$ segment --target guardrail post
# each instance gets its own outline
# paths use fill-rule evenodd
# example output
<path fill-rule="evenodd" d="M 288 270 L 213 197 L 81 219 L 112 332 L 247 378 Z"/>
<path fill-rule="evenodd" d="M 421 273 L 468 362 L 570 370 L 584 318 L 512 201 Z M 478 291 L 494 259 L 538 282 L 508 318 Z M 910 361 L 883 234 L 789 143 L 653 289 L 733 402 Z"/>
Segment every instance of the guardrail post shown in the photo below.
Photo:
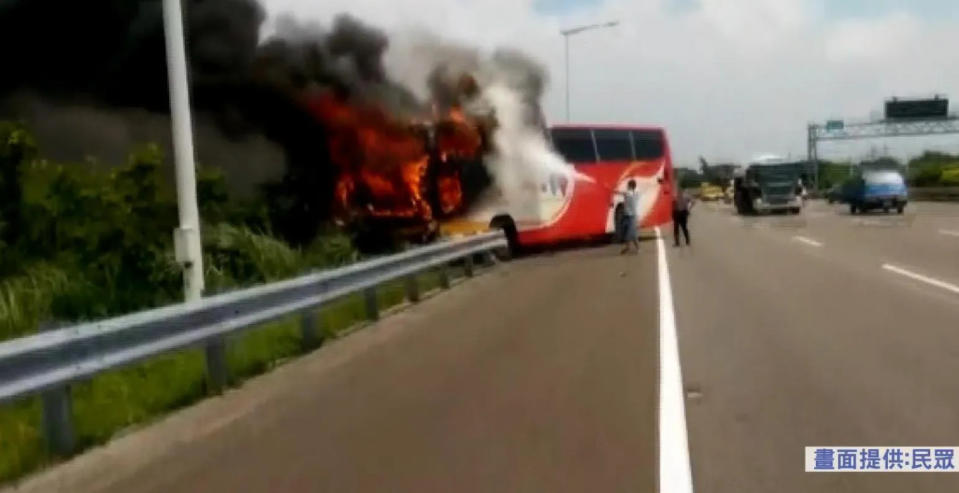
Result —
<path fill-rule="evenodd" d="M 473 277 L 474 273 L 474 259 L 472 254 L 469 255 L 464 258 L 464 272 L 467 277 Z"/>
<path fill-rule="evenodd" d="M 420 293 L 418 281 L 416 274 L 411 274 L 405 278 L 405 282 L 406 296 L 408 301 L 415 303 L 420 301 Z"/>
<path fill-rule="evenodd" d="M 304 313 L 301 318 L 301 342 L 303 350 L 308 350 L 313 349 L 321 345 L 323 339 L 321 322 L 321 318 L 315 310 L 311 310 Z"/>
<path fill-rule="evenodd" d="M 450 279 L 450 271 L 449 264 L 443 263 L 439 268 L 439 284 L 442 289 L 449 289 L 451 284 Z"/>
<path fill-rule="evenodd" d="M 76 443 L 72 420 L 72 406 L 69 386 L 64 386 L 51 389 L 42 394 L 44 434 L 49 447 L 57 455 L 63 457 L 69 456 L 74 452 Z"/>
<path fill-rule="evenodd" d="M 365 303 L 367 319 L 371 321 L 375 321 L 379 319 L 379 311 L 378 304 L 376 287 L 365 288 L 364 293 Z"/>
<path fill-rule="evenodd" d="M 209 387 L 211 393 L 219 394 L 227 387 L 228 372 L 225 343 L 223 339 L 219 338 L 206 343 L 205 354 Z"/>
<path fill-rule="evenodd" d="M 491 267 L 495 265 L 496 261 L 494 254 L 490 251 L 482 252 L 483 266 L 486 267 Z"/>

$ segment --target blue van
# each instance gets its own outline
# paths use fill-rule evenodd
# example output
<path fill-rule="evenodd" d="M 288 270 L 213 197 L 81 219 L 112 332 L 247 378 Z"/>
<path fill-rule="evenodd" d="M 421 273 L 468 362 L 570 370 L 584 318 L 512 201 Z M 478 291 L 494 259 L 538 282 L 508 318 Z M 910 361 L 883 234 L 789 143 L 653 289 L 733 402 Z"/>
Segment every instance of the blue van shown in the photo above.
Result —
<path fill-rule="evenodd" d="M 866 170 L 859 176 L 850 179 L 843 186 L 843 201 L 849 204 L 851 214 L 877 209 L 881 209 L 885 212 L 895 209 L 899 214 L 903 213 L 908 201 L 908 194 L 904 178 L 897 170 Z"/>

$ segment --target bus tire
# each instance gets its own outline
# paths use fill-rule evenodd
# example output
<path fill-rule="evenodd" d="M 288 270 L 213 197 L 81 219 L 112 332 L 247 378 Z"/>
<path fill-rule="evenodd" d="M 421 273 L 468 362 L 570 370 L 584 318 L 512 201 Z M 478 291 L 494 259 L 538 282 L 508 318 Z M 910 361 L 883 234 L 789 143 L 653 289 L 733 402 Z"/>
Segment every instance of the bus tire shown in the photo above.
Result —
<path fill-rule="evenodd" d="M 515 223 L 511 217 L 505 216 L 497 216 L 492 219 L 490 223 L 490 229 L 498 229 L 502 230 L 507 240 L 508 246 L 504 249 L 499 249 L 493 252 L 500 260 L 508 260 L 520 254 L 520 247 L 518 241 L 518 232 Z"/>

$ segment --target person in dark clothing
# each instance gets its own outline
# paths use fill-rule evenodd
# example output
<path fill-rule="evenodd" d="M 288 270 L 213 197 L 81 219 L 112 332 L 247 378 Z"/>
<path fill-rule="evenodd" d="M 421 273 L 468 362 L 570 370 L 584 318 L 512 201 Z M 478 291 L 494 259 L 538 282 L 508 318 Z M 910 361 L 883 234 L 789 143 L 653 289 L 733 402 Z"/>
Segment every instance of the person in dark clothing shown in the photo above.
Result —
<path fill-rule="evenodd" d="M 674 198 L 673 204 L 672 217 L 674 228 L 674 246 L 680 247 L 680 229 L 685 239 L 688 246 L 690 243 L 690 237 L 688 229 L 688 220 L 692 204 L 691 200 L 684 191 L 679 191 Z"/>

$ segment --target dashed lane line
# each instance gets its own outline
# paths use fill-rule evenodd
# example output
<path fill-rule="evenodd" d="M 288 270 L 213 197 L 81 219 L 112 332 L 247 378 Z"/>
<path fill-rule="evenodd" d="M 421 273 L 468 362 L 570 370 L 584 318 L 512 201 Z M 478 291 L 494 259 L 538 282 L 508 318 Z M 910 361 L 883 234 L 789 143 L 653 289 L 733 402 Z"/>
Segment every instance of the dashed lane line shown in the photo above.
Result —
<path fill-rule="evenodd" d="M 895 273 L 932 286 L 949 291 L 956 294 L 959 294 L 959 286 L 954 284 L 930 277 L 890 264 L 883 264 L 882 268 L 887 271 Z"/>
<path fill-rule="evenodd" d="M 794 236 L 793 239 L 808 245 L 811 246 L 820 248 L 824 246 L 823 243 L 807 237 L 801 236 Z"/>

